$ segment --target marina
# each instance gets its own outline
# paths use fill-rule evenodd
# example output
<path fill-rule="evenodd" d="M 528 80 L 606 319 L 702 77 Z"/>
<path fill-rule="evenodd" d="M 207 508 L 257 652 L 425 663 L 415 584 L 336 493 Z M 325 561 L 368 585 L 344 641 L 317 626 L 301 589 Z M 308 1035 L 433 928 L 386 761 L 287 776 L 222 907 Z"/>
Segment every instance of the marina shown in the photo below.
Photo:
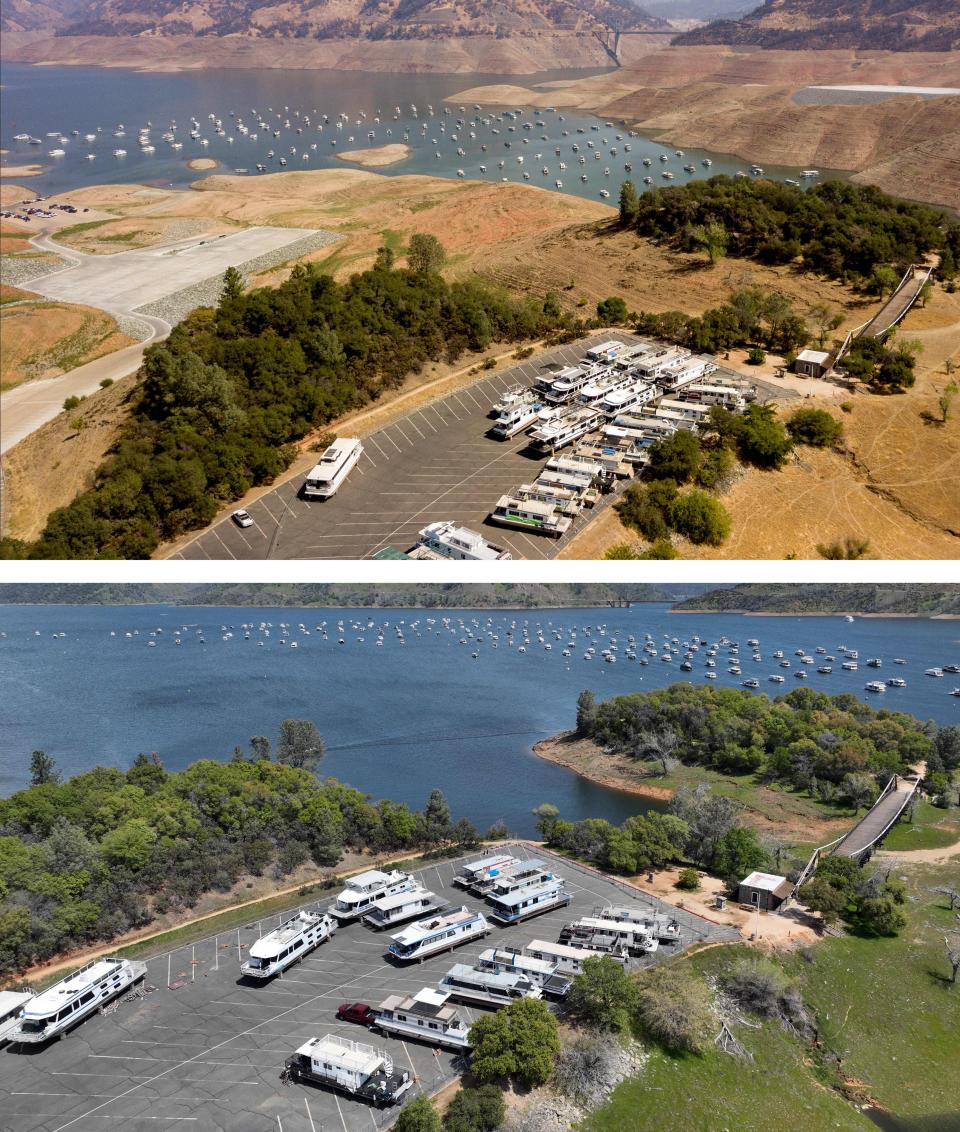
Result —
<path fill-rule="evenodd" d="M 337 928 L 337 922 L 332 916 L 300 910 L 296 915 L 258 941 L 250 948 L 247 960 L 240 967 L 244 975 L 254 979 L 268 979 L 281 973 L 315 948 L 332 938 Z"/>
<path fill-rule="evenodd" d="M 645 157 L 657 166 L 656 184 L 722 174 L 752 176 L 750 161 L 694 148 L 682 155 L 620 122 L 563 109 L 483 106 L 451 99 L 463 85 L 463 75 L 393 75 L 334 71 L 208 70 L 168 74 L 105 69 L 4 63 L 4 120 L 0 141 L 11 164 L 36 156 L 31 141 L 53 133 L 63 150 L 31 184 L 39 193 L 54 194 L 88 185 L 131 182 L 185 188 L 198 178 L 188 163 L 201 157 L 217 162 L 216 172 L 254 177 L 271 172 L 345 167 L 338 155 L 395 144 L 406 146 L 410 156 L 376 170 L 386 176 L 413 174 L 529 184 L 551 192 L 571 193 L 614 203 L 621 179 L 632 175 L 640 192 L 645 187 L 638 172 Z M 765 165 L 764 175 L 781 180 L 799 177 L 797 167 Z M 470 81 L 484 85 L 513 81 L 513 76 L 475 74 Z M 566 71 L 534 75 L 536 83 L 564 79 Z M 105 107 L 122 107 L 122 124 Z"/>

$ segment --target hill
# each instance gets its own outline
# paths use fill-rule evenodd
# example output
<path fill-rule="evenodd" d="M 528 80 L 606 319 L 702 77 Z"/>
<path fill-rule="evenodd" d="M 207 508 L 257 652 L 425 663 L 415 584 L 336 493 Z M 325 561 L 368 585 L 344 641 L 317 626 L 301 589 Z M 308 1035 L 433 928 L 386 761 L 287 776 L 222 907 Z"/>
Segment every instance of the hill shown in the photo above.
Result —
<path fill-rule="evenodd" d="M 178 0 L 93 0 L 80 11 L 68 10 L 74 0 L 12 0 L 12 11 L 5 16 L 15 29 L 46 26 L 66 35 L 127 36 L 179 36 L 377 40 L 404 40 L 492 36 L 499 38 L 562 31 L 586 34 L 615 27 L 633 30 L 665 30 L 667 21 L 649 15 L 627 0 L 387 0 L 323 0 L 307 5 L 259 0 L 200 0 L 187 6 Z"/>
<path fill-rule="evenodd" d="M 77 584 L 12 584 L 0 586 L 0 604 L 13 605 L 29 604 L 116 605 L 157 604 L 184 606 L 219 606 L 372 608 L 376 607 L 477 608 L 549 608 L 602 606 L 621 599 L 639 602 L 667 602 L 706 590 L 706 585 L 688 584 L 663 587 L 651 585 L 553 584 L 447 584 L 441 585 L 395 584 L 388 585 L 322 584 L 279 585 L 266 584 Z"/>
<path fill-rule="evenodd" d="M 863 615 L 883 615 L 933 617 L 938 616 L 960 616 L 960 582 L 941 585 L 923 584 L 891 585 L 849 584 L 742 584 L 727 588 L 711 590 L 680 602 L 674 607 L 675 611 L 748 612 L 777 614 L 816 613 L 857 613 Z"/>
<path fill-rule="evenodd" d="M 787 0 L 767 0 L 763 5 L 738 20 L 724 19 L 682 34 L 672 41 L 677 45 L 725 44 L 794 50 L 851 48 L 903 51 L 951 51 L 960 47 L 960 0 Z"/>

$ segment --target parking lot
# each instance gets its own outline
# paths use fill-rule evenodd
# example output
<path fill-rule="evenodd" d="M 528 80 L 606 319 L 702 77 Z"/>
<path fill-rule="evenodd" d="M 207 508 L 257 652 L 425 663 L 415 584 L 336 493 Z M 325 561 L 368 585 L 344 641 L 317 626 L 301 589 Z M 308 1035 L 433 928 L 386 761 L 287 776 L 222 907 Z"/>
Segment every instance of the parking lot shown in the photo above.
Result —
<path fill-rule="evenodd" d="M 530 359 L 429 403 L 363 438 L 365 453 L 347 481 L 330 501 L 306 501 L 297 497 L 303 476 L 278 486 L 247 507 L 255 525 L 241 531 L 227 516 L 183 546 L 173 557 L 190 560 L 245 559 L 369 558 L 386 545 L 408 550 L 423 527 L 437 520 L 452 520 L 483 533 L 486 538 L 509 549 L 515 559 L 553 559 L 562 545 L 580 530 L 598 509 L 582 513 L 562 541 L 491 525 L 486 519 L 501 495 L 535 479 L 547 461 L 530 450 L 525 434 L 504 443 L 487 437 L 490 410 L 505 390 L 518 384 L 531 386 L 547 367 L 577 364 L 588 347 L 613 337 L 625 342 L 638 341 L 633 335 L 606 332 Z"/>
<path fill-rule="evenodd" d="M 353 923 L 282 976 L 264 985 L 247 985 L 238 967 L 248 945 L 280 923 L 281 915 L 149 959 L 145 986 L 157 988 L 141 998 L 125 999 L 112 1012 L 89 1018 L 64 1038 L 45 1046 L 0 1049 L 0 1091 L 6 1098 L 0 1124 L 6 1132 L 84 1132 L 108 1128 L 160 1131 L 195 1124 L 198 1132 L 356 1132 L 386 1127 L 396 1115 L 312 1085 L 280 1083 L 279 1077 L 285 1058 L 308 1039 L 331 1032 L 386 1048 L 398 1068 L 410 1065 L 416 1084 L 409 1095 L 433 1091 L 454 1074 L 454 1055 L 415 1043 L 369 1035 L 363 1028 L 336 1021 L 335 1010 L 341 1001 L 363 1001 L 375 1006 L 391 993 L 410 993 L 436 982 L 454 962 L 473 962 L 485 947 L 525 944 L 534 938 L 556 940 L 563 924 L 605 903 L 639 903 L 669 912 L 681 921 L 681 948 L 707 938 L 735 938 L 734 932 L 599 876 L 568 861 L 552 858 L 573 897 L 572 905 L 510 928 L 496 927 L 488 938 L 416 965 L 395 968 L 382 958 L 390 938 Z M 460 861 L 443 860 L 416 874 L 425 886 L 454 905 L 487 908 L 484 902 L 450 885 Z M 646 959 L 657 962 L 679 950 L 668 946 Z M 460 1005 L 463 1017 L 474 1019 L 479 1010 Z M 528 847 L 511 850 L 518 856 L 534 856 Z"/>

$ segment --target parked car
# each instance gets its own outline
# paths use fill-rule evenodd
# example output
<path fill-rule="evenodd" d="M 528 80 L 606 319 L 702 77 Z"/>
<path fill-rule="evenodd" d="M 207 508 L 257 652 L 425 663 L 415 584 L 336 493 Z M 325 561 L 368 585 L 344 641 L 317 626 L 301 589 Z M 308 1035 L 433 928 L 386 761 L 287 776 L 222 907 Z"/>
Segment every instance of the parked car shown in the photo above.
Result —
<path fill-rule="evenodd" d="M 238 509 L 233 512 L 231 517 L 236 524 L 242 528 L 247 528 L 253 526 L 253 519 L 246 510 Z"/>
<path fill-rule="evenodd" d="M 369 1026 L 375 1022 L 376 1016 L 371 1007 L 364 1003 L 345 1003 L 338 1006 L 337 1017 L 341 1020 Z"/>

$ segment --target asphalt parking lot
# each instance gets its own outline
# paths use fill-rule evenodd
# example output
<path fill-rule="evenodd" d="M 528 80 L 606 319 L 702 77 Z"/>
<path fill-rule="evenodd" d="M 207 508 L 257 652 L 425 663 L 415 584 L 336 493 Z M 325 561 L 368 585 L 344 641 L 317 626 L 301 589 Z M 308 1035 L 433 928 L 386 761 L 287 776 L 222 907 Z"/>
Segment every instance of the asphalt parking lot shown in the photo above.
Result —
<path fill-rule="evenodd" d="M 454 962 L 472 962 L 486 946 L 522 945 L 534 938 L 557 939 L 562 925 L 604 903 L 640 903 L 673 913 L 681 922 L 681 948 L 706 938 L 734 938 L 733 930 L 665 905 L 567 861 L 553 858 L 574 899 L 570 906 L 507 929 L 496 927 L 487 939 L 406 968 L 393 967 L 381 957 L 390 938 L 353 923 L 268 985 L 246 985 L 238 966 L 247 946 L 278 924 L 282 915 L 148 959 L 147 985 L 157 988 L 142 998 L 123 1001 L 111 1013 L 90 1017 L 64 1038 L 41 1047 L 10 1047 L 0 1050 L 0 1092 L 5 1098 L 0 1124 L 6 1132 L 90 1132 L 94 1129 L 175 1130 L 191 1123 L 198 1132 L 357 1132 L 385 1127 L 395 1118 L 397 1109 L 381 1110 L 313 1085 L 280 1083 L 279 1076 L 285 1058 L 308 1039 L 331 1032 L 386 1048 L 398 1067 L 410 1065 L 416 1082 L 408 1096 L 433 1091 L 454 1074 L 454 1055 L 421 1044 L 371 1036 L 361 1027 L 336 1021 L 335 1010 L 341 1001 L 365 1001 L 375 1006 L 390 993 L 411 993 L 438 980 Z M 459 861 L 444 860 L 418 873 L 424 885 L 453 904 L 485 908 L 485 903 L 450 885 Z M 657 962 L 679 950 L 675 944 L 647 958 Z M 459 1006 L 465 1017 L 474 1018 L 481 1010 Z M 534 856 L 529 847 L 519 847 L 516 855 Z"/>
<path fill-rule="evenodd" d="M 506 389 L 519 384 L 531 386 L 549 365 L 576 365 L 588 347 L 613 337 L 625 342 L 638 341 L 632 334 L 610 333 L 591 337 L 535 357 L 429 403 L 362 439 L 366 453 L 332 500 L 307 502 L 297 497 L 303 476 L 284 483 L 247 507 L 255 526 L 241 530 L 227 516 L 186 544 L 172 557 L 186 560 L 253 559 L 364 559 L 389 545 L 405 550 L 414 544 L 419 530 L 435 520 L 452 520 L 482 532 L 486 538 L 509 549 L 515 559 L 550 559 L 598 510 L 584 512 L 561 541 L 491 525 L 486 519 L 501 495 L 535 479 L 547 460 L 530 451 L 525 434 L 504 442 L 487 438 L 490 409 Z"/>

